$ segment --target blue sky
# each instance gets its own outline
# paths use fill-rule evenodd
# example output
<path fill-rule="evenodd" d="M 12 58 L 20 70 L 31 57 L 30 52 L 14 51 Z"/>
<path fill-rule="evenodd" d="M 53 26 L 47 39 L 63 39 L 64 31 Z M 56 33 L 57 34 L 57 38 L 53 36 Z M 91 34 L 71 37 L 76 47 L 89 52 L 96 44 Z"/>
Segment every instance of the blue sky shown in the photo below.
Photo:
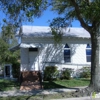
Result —
<path fill-rule="evenodd" d="M 33 23 L 25 22 L 24 25 L 28 25 L 41 26 L 49 26 L 49 24 L 48 20 L 50 20 L 50 22 L 53 18 L 57 17 L 57 13 L 55 12 L 50 11 L 50 9 L 49 9 L 45 11 L 44 11 L 41 17 L 39 18 L 35 18 Z M 76 20 L 72 22 L 72 27 L 81 27 L 79 21 Z"/>
<path fill-rule="evenodd" d="M 39 18 L 34 18 L 34 22 L 29 22 L 31 23 L 27 22 L 24 22 L 23 25 L 27 25 L 40 26 L 49 26 L 49 24 L 48 20 L 52 20 L 53 18 L 57 17 L 57 13 L 55 12 L 50 11 L 50 9 L 49 9 L 45 11 L 44 11 L 41 17 Z M 81 27 L 79 22 L 75 20 L 75 21 L 72 22 L 72 27 Z M 0 26 L 2 26 L 2 20 L 5 16 L 0 10 Z"/>

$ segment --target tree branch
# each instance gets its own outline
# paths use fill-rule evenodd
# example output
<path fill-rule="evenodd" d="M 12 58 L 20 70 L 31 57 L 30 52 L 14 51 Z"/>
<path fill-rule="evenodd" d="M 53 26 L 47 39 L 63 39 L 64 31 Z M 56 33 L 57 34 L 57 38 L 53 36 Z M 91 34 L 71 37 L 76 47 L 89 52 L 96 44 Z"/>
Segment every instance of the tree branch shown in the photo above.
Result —
<path fill-rule="evenodd" d="M 82 27 L 86 29 L 86 30 L 90 32 L 90 26 L 87 25 L 84 21 L 81 15 L 79 7 L 75 1 L 76 0 L 69 0 L 70 2 L 70 4 L 71 2 L 74 7 L 77 15 L 77 17 L 80 22 Z"/>

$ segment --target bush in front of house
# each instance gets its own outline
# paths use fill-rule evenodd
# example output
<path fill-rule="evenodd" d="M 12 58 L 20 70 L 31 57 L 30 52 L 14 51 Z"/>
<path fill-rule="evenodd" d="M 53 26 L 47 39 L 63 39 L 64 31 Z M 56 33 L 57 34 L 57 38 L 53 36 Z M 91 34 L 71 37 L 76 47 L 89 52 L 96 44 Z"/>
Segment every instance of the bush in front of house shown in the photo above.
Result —
<path fill-rule="evenodd" d="M 52 81 L 57 79 L 59 74 L 59 71 L 58 71 L 56 66 L 46 66 L 44 72 L 44 80 L 47 81 Z"/>
<path fill-rule="evenodd" d="M 84 67 L 81 69 L 82 71 L 80 74 L 80 78 L 90 78 L 91 76 L 91 72 L 90 67 Z"/>
<path fill-rule="evenodd" d="M 18 79 L 20 74 L 20 63 L 18 62 L 16 62 L 12 64 L 12 71 L 13 77 Z"/>
<path fill-rule="evenodd" d="M 66 79 L 70 80 L 71 78 L 72 69 L 70 68 L 67 68 L 63 69 L 60 79 L 61 78 L 62 79 Z"/>

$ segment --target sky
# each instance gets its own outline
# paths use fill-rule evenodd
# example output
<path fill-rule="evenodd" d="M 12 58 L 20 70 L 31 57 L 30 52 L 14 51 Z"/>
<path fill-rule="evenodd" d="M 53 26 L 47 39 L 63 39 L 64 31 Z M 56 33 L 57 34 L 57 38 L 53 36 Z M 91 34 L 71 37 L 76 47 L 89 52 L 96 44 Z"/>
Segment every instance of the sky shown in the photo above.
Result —
<path fill-rule="evenodd" d="M 47 21 L 51 20 L 50 21 L 54 18 L 57 17 L 57 13 L 55 12 L 50 11 L 50 9 L 47 9 L 47 10 L 43 12 L 42 16 L 38 18 L 34 18 L 34 22 L 24 22 L 23 25 L 27 25 L 38 26 L 49 26 L 49 22 Z M 79 21 L 76 20 L 72 22 L 72 27 L 81 27 Z M 0 26 L 2 26 L 2 20 L 5 16 L 5 14 L 4 13 L 0 11 Z"/>
<path fill-rule="evenodd" d="M 45 11 L 44 11 L 41 17 L 39 18 L 35 18 L 33 23 L 26 22 L 22 25 L 28 25 L 41 26 L 49 26 L 49 21 L 48 23 L 49 19 L 51 22 L 53 18 L 57 17 L 57 13 L 50 11 L 50 9 L 49 9 Z M 76 20 L 72 22 L 72 27 L 81 27 L 79 21 Z"/>

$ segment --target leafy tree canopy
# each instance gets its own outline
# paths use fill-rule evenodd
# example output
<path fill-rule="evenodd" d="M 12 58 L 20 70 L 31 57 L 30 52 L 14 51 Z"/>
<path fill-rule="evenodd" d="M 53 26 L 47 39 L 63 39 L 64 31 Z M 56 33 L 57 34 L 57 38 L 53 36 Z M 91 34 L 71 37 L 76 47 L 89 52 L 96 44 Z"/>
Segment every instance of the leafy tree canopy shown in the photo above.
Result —
<path fill-rule="evenodd" d="M 7 63 L 12 63 L 17 62 L 19 58 L 19 53 L 20 55 L 19 51 L 11 52 L 10 52 L 9 48 L 13 46 L 15 44 L 19 44 L 16 42 L 18 42 L 16 38 L 14 36 L 14 30 L 12 25 L 10 24 L 7 25 L 7 24 L 2 27 L 2 28 L 0 40 L 0 64 Z"/>
<path fill-rule="evenodd" d="M 52 6 L 52 10 L 54 10 L 58 12 L 58 14 L 62 14 L 63 15 L 63 19 L 62 17 L 63 21 L 61 22 L 59 21 L 59 23 L 57 25 L 61 24 L 60 25 L 62 26 L 67 25 L 65 26 L 69 25 L 67 24 L 68 22 L 65 24 L 65 21 L 68 21 L 70 22 L 75 19 L 80 21 L 82 27 L 83 27 L 88 31 L 91 33 L 90 29 L 95 29 L 98 23 L 99 25 L 100 21 L 100 0 L 51 0 L 51 3 L 53 7 Z M 54 19 L 51 26 L 52 26 L 56 25 L 54 23 L 55 23 L 59 20 L 57 20 Z"/>
<path fill-rule="evenodd" d="M 9 50 L 9 44 L 7 44 L 0 36 L 0 64 L 7 63 L 13 63 L 18 61 L 20 52 L 19 51 L 11 52 Z"/>
<path fill-rule="evenodd" d="M 10 40 L 14 38 L 15 33 L 15 29 L 12 24 L 8 23 L 5 23 L 2 27 L 1 36 L 2 38 L 5 42 L 10 44 Z"/>
<path fill-rule="evenodd" d="M 5 13 L 6 13 L 7 18 L 8 16 L 8 19 L 5 19 L 3 20 L 4 22 L 9 21 L 7 20 L 9 19 L 11 23 L 14 23 L 12 24 L 18 27 L 21 23 L 22 25 L 22 22 L 28 20 L 28 21 L 32 21 L 33 19 L 33 17 L 39 17 L 42 13 L 42 11 L 46 9 L 46 4 L 47 4 L 46 0 L 13 0 L 13 3 L 12 0 L 0 0 L 0 9 Z"/>

